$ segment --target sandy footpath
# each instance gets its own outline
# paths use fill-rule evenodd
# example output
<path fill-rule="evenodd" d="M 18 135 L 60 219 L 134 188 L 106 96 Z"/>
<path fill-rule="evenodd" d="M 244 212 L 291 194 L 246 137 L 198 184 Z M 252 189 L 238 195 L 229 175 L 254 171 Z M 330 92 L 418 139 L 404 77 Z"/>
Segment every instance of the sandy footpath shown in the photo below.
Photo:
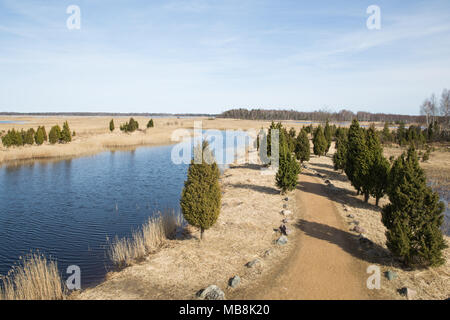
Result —
<path fill-rule="evenodd" d="M 450 295 L 450 248 L 443 251 L 447 261 L 445 265 L 435 268 L 409 270 L 404 268 L 391 254 L 386 245 L 385 228 L 381 221 L 381 207 L 389 202 L 387 196 L 380 200 L 380 208 L 374 205 L 375 201 L 372 197 L 368 203 L 364 203 L 362 196 L 358 196 L 345 175 L 333 170 L 332 160 L 329 156 L 318 158 L 314 157 L 307 166 L 315 181 L 325 186 L 324 201 L 332 201 L 342 222 L 344 232 L 341 234 L 351 243 L 357 245 L 353 250 L 349 251 L 356 260 L 362 261 L 368 265 L 373 265 L 379 267 L 381 271 L 381 289 L 369 292 L 376 299 L 407 299 L 398 292 L 406 286 L 418 292 L 413 299 L 448 299 Z M 368 247 L 359 245 L 359 233 L 353 231 L 356 225 L 364 230 L 364 235 L 373 244 Z M 310 199 L 309 189 L 315 186 L 305 182 L 299 184 L 304 191 L 306 199 Z M 395 272 L 397 276 L 394 280 L 388 280 L 384 273 L 388 271 Z M 435 166 L 434 153 L 430 162 L 424 165 L 421 163 L 425 168 Z M 450 244 L 450 237 L 444 236 L 448 244 Z M 440 160 L 440 153 L 435 156 Z M 309 208 L 309 201 L 304 207 Z M 333 146 L 330 155 L 334 151 Z"/>
<path fill-rule="evenodd" d="M 327 198 L 327 187 L 305 169 L 299 179 L 299 186 L 296 194 L 298 206 L 298 214 L 299 218 L 295 226 L 302 232 L 296 239 L 296 249 L 281 271 L 270 279 L 271 285 L 270 289 L 264 290 L 255 290 L 255 294 L 250 298 L 259 299 L 290 299 L 294 300 L 317 299 L 335 300 L 344 299 L 369 299 L 369 291 L 366 287 L 366 263 L 352 256 L 351 252 L 357 249 L 348 238 L 349 234 L 345 230 L 341 219 L 333 202 Z"/>

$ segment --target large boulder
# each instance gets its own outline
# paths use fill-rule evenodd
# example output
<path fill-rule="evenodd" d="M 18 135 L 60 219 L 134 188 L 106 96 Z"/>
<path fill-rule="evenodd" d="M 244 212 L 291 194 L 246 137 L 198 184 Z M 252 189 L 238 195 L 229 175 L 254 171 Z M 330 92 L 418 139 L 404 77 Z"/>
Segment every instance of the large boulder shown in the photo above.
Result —
<path fill-rule="evenodd" d="M 211 285 L 207 287 L 208 288 L 202 290 L 197 293 L 198 298 L 202 300 L 225 300 L 225 295 L 223 291 L 218 287 L 215 285 Z"/>

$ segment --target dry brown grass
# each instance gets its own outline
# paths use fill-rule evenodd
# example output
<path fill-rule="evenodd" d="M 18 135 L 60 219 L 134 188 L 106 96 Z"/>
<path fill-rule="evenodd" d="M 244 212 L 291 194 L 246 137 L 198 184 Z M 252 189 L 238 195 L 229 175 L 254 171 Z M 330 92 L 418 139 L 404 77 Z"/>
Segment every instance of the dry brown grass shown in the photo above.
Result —
<path fill-rule="evenodd" d="M 183 222 L 181 216 L 177 215 L 173 212 L 168 212 L 163 214 L 159 213 L 156 217 L 150 217 L 148 220 L 140 229 L 133 232 L 131 238 L 116 238 L 110 246 L 108 250 L 108 254 L 112 262 L 119 267 L 124 267 L 132 265 L 135 262 L 140 260 L 147 255 L 155 251 L 168 239 L 172 238 L 178 228 L 182 226 Z"/>
<path fill-rule="evenodd" d="M 21 263 L 13 267 L 7 276 L 3 277 L 0 287 L 0 300 L 58 300 L 65 299 L 67 293 L 63 284 L 55 261 L 49 260 L 43 255 L 36 253 L 31 253 L 21 259 Z"/>

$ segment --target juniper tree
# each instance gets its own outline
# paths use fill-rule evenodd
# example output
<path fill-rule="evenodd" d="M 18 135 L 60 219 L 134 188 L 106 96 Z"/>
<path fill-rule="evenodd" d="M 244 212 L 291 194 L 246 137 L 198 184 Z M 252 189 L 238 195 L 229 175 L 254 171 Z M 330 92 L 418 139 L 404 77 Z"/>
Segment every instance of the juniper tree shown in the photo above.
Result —
<path fill-rule="evenodd" d="M 364 188 L 376 199 L 376 204 L 378 207 L 379 199 L 383 197 L 386 191 L 388 180 L 389 162 L 383 155 L 383 150 L 377 133 L 375 127 L 371 125 L 366 134 L 366 141 L 367 147 L 369 154 L 367 158 L 369 165 L 368 176 L 364 178 L 364 184 L 368 185 Z"/>
<path fill-rule="evenodd" d="M 30 128 L 30 129 L 26 131 L 25 136 L 24 143 L 27 144 L 32 145 L 34 142 L 34 138 L 35 132 L 33 128 Z"/>
<path fill-rule="evenodd" d="M 406 265 L 419 267 L 436 266 L 443 264 L 445 260 L 442 252 L 447 246 L 443 237 L 441 229 L 443 218 L 444 204 L 439 201 L 439 195 L 426 185 L 426 177 L 419 163 L 415 149 L 411 146 L 406 153 L 401 155 L 394 163 L 389 175 L 389 183 L 388 194 L 390 203 L 382 209 L 382 221 L 386 228 L 387 246 L 394 255 L 402 259 Z"/>
<path fill-rule="evenodd" d="M 48 141 L 48 136 L 46 131 L 45 126 L 43 126 L 41 127 L 43 134 L 45 143 L 46 142 Z"/>
<path fill-rule="evenodd" d="M 332 130 L 330 126 L 328 121 L 327 120 L 324 130 L 324 134 L 327 144 L 326 143 L 325 155 L 327 154 L 331 146 L 332 138 Z"/>
<path fill-rule="evenodd" d="M 63 128 L 60 135 L 60 142 L 65 143 L 71 142 L 72 138 L 71 131 L 69 127 L 69 125 L 67 121 L 65 121 L 63 125 Z"/>
<path fill-rule="evenodd" d="M 127 122 L 123 125 L 120 126 L 120 130 L 126 132 L 133 132 L 139 128 L 139 123 L 132 118 L 130 118 L 129 122 Z"/>
<path fill-rule="evenodd" d="M 303 163 L 303 162 L 311 160 L 310 159 L 310 144 L 308 136 L 306 130 L 302 129 L 299 133 L 296 140 L 295 153 L 297 160 L 298 160 Z"/>
<path fill-rule="evenodd" d="M 385 122 L 382 134 L 382 142 L 385 143 L 392 142 L 392 135 L 389 126 L 388 122 Z"/>
<path fill-rule="evenodd" d="M 200 238 L 203 239 L 204 231 L 208 229 L 215 224 L 220 213 L 221 203 L 221 191 L 219 181 L 220 174 L 219 169 L 215 161 L 211 161 L 212 154 L 207 143 L 205 141 L 202 145 L 198 145 L 194 151 L 194 156 L 188 170 L 187 179 L 184 184 L 180 201 L 180 204 L 184 217 L 188 223 L 196 227 L 200 228 L 201 234 Z"/>
<path fill-rule="evenodd" d="M 314 133 L 313 142 L 314 146 L 313 147 L 314 154 L 320 157 L 321 156 L 325 155 L 326 150 L 327 146 L 327 142 L 322 128 L 320 124 Z"/>
<path fill-rule="evenodd" d="M 402 121 L 398 126 L 396 134 L 397 143 L 401 146 L 405 145 L 406 143 L 406 132 L 405 125 Z"/>
<path fill-rule="evenodd" d="M 340 170 L 344 171 L 346 167 L 347 156 L 348 140 L 348 136 L 347 131 L 343 130 L 340 127 L 336 132 L 336 145 L 335 143 L 336 149 L 334 156 L 333 154 L 333 159 L 334 169 L 336 170 Z"/>
<path fill-rule="evenodd" d="M 38 145 L 42 145 L 44 141 L 44 133 L 42 128 L 40 127 L 38 127 L 37 131 L 36 131 L 34 139 L 35 139 L 35 143 Z"/>
<path fill-rule="evenodd" d="M 61 128 L 58 126 L 60 125 L 56 125 L 52 127 L 49 133 L 49 142 L 52 144 L 54 144 L 60 141 L 61 135 Z"/>
<path fill-rule="evenodd" d="M 273 120 L 269 128 L 267 138 L 267 156 L 270 157 L 272 156 L 272 148 L 271 144 L 272 136 L 272 131 L 274 130 L 278 130 L 278 134 L 280 138 L 281 135 L 282 127 L 281 123 L 274 124 Z"/>
<path fill-rule="evenodd" d="M 109 124 L 109 128 L 112 133 L 115 129 L 115 126 L 114 121 L 112 118 Z"/>
<path fill-rule="evenodd" d="M 365 197 L 368 197 L 369 193 L 366 185 L 363 191 L 364 183 L 364 178 L 367 177 L 369 168 L 369 162 L 367 158 L 368 154 L 364 130 L 359 126 L 359 122 L 355 119 L 354 119 L 349 129 L 345 168 L 345 172 L 348 178 L 359 194 L 362 192 L 365 193 Z"/>
<path fill-rule="evenodd" d="M 298 177 L 299 172 L 300 174 L 300 167 L 298 163 L 294 158 L 291 153 L 289 149 L 286 133 L 284 131 L 280 134 L 279 159 L 279 165 L 278 170 L 276 176 L 276 184 L 282 191 L 283 194 L 287 191 L 291 191 L 296 188 Z"/>
<path fill-rule="evenodd" d="M 7 130 L 9 131 L 4 135 L 2 137 L 2 143 L 4 146 L 9 148 L 10 147 L 13 145 L 14 145 L 13 137 L 11 133 L 11 130 Z"/>
<path fill-rule="evenodd" d="M 289 149 L 291 153 L 295 151 L 296 141 L 296 132 L 294 128 L 291 128 L 286 136 L 287 137 L 288 145 Z"/>
<path fill-rule="evenodd" d="M 152 120 L 151 118 L 147 124 L 147 128 L 153 128 L 154 126 L 153 118 Z"/>

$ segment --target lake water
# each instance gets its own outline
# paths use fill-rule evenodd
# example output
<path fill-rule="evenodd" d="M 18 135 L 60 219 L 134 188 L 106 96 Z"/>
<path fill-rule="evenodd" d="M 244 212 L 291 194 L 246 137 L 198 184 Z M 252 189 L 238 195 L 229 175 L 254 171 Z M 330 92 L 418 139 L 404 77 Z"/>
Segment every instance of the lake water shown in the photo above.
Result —
<path fill-rule="evenodd" d="M 0 274 L 5 275 L 19 258 L 32 250 L 37 250 L 56 259 L 64 280 L 67 278 L 65 271 L 69 265 L 78 265 L 81 269 L 82 288 L 98 284 L 112 267 L 106 253 L 109 238 L 128 236 L 139 227 L 157 210 L 171 209 L 179 211 L 179 200 L 188 169 L 188 164 L 174 164 L 171 160 L 171 153 L 173 146 L 160 146 L 156 147 L 140 147 L 133 151 L 114 151 L 101 153 L 93 156 L 59 161 L 35 162 L 19 165 L 4 165 L 0 169 Z M 235 133 L 240 137 L 245 133 Z"/>
<path fill-rule="evenodd" d="M 0 124 L 24 124 L 28 122 L 25 121 L 14 121 L 4 120 L 0 120 Z"/>

